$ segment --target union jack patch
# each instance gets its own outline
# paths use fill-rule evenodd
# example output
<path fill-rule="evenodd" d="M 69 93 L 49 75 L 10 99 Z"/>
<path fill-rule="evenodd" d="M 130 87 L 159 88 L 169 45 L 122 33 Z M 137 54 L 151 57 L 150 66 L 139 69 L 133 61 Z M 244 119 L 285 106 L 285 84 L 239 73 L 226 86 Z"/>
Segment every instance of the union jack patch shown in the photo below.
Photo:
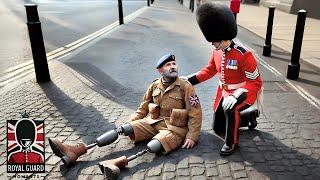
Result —
<path fill-rule="evenodd" d="M 196 106 L 201 103 L 200 102 L 200 101 L 197 95 L 193 95 L 189 97 L 189 101 L 191 106 Z"/>

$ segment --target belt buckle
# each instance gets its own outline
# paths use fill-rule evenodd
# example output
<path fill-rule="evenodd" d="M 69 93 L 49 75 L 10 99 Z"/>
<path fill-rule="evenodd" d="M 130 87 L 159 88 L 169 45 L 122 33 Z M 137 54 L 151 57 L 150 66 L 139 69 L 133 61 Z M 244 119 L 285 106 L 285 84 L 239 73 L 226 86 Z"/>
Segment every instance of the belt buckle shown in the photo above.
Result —
<path fill-rule="evenodd" d="M 226 84 L 222 84 L 221 87 L 223 90 L 227 90 L 228 89 L 228 85 Z"/>

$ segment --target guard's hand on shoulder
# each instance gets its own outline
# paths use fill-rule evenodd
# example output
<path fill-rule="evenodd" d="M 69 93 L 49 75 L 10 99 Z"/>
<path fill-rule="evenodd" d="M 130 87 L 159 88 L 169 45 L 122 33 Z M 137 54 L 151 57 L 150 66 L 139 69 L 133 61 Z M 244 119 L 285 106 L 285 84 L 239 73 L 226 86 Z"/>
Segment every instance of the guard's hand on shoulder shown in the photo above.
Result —
<path fill-rule="evenodd" d="M 196 74 L 190 74 L 192 75 L 188 75 L 187 78 L 189 82 L 193 85 L 195 85 L 199 83 L 200 83 L 198 79 L 197 78 Z"/>

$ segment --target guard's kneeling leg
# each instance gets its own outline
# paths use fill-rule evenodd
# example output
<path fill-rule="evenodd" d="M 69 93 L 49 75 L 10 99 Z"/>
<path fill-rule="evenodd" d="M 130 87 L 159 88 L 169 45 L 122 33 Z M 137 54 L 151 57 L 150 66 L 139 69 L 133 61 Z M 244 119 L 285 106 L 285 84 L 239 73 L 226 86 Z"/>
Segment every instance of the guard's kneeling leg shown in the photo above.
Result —
<path fill-rule="evenodd" d="M 148 149 L 149 152 L 154 153 L 160 152 L 162 149 L 163 148 L 161 143 L 160 141 L 156 139 L 152 139 L 147 145 Z"/>

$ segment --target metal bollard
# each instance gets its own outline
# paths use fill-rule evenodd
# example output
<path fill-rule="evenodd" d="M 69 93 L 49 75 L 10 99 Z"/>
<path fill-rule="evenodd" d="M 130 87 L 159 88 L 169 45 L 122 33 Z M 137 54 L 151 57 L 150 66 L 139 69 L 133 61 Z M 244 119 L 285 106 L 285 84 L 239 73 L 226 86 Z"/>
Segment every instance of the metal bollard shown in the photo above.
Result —
<path fill-rule="evenodd" d="M 191 12 L 194 12 L 194 0 L 189 0 L 192 2 L 191 5 Z"/>
<path fill-rule="evenodd" d="M 147 6 L 150 6 L 150 0 L 147 0 Z"/>
<path fill-rule="evenodd" d="M 119 14 L 119 24 L 122 25 L 124 23 L 123 18 L 123 11 L 122 4 L 122 0 L 118 0 L 118 4 Z M 149 3 L 149 0 L 148 1 Z"/>
<path fill-rule="evenodd" d="M 43 40 L 41 25 L 38 14 L 37 9 L 37 5 L 35 4 L 25 4 L 26 11 L 27 17 L 27 23 L 32 52 L 36 77 L 37 82 L 47 82 L 51 80 L 50 77 L 45 48 Z"/>
<path fill-rule="evenodd" d="M 299 10 L 298 13 L 297 21 L 294 39 L 292 52 L 291 55 L 291 61 L 288 66 L 287 77 L 288 79 L 292 79 L 293 80 L 298 78 L 299 77 L 300 63 L 299 64 L 301 49 L 302 43 L 304 30 L 307 11 L 305 10 Z"/>
<path fill-rule="evenodd" d="M 183 4 L 183 0 L 181 0 L 180 3 Z"/>
<path fill-rule="evenodd" d="M 271 42 L 272 35 L 273 23 L 274 18 L 275 6 L 269 6 L 269 11 L 268 22 L 266 36 L 265 43 L 263 49 L 263 56 L 270 56 L 271 52 L 272 45 Z"/>

